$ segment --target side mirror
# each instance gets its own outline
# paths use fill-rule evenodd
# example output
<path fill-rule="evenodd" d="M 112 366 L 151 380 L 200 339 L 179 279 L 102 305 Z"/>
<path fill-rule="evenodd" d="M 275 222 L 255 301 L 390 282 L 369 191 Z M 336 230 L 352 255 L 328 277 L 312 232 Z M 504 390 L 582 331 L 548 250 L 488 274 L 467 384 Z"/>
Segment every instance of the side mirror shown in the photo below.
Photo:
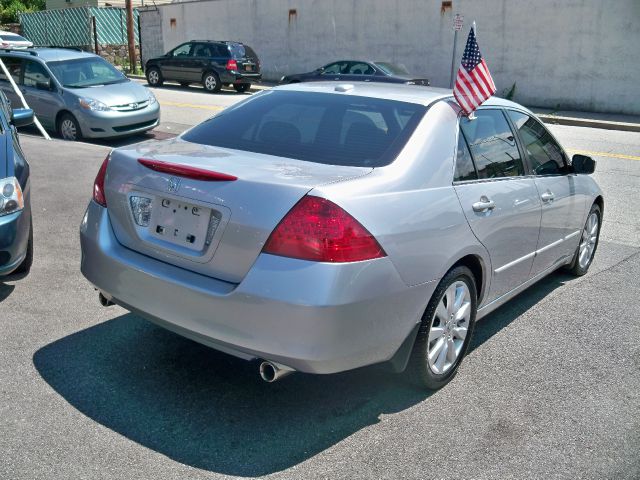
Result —
<path fill-rule="evenodd" d="M 48 81 L 40 81 L 36 82 L 36 89 L 40 90 L 51 91 L 52 89 L 52 84 L 50 79 L 46 80 Z"/>
<path fill-rule="evenodd" d="M 30 125 L 34 123 L 34 113 L 32 109 L 13 109 L 11 115 L 11 123 L 16 127 L 21 127 Z"/>
<path fill-rule="evenodd" d="M 321 67 L 317 69 L 316 70 L 317 73 L 321 73 L 324 72 L 325 68 L 323 67 Z"/>
<path fill-rule="evenodd" d="M 581 174 L 591 174 L 595 172 L 596 161 L 590 157 L 585 155 L 575 154 L 572 158 L 572 166 L 574 173 Z"/>

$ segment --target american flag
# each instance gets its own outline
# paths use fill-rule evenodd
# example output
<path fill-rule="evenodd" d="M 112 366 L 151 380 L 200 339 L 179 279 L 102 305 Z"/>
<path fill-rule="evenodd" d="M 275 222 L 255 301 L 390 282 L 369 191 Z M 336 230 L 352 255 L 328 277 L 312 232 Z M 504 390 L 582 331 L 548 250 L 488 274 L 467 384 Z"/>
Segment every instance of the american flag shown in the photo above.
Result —
<path fill-rule="evenodd" d="M 465 49 L 463 55 L 461 65 L 458 71 L 453 91 L 454 96 L 464 112 L 469 115 L 480 105 L 497 91 L 488 68 L 479 50 L 473 26 L 470 31 Z"/>

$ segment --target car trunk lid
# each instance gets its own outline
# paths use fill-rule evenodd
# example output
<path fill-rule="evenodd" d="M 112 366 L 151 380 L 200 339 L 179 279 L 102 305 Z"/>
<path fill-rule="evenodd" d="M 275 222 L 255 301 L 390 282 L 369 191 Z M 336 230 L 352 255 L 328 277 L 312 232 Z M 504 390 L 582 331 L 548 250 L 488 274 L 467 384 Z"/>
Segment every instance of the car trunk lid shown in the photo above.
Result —
<path fill-rule="evenodd" d="M 313 187 L 366 175 L 372 168 L 327 165 L 255 153 L 206 146 L 177 139 L 168 141 L 145 143 L 134 148 L 114 151 L 108 169 L 105 190 L 110 219 L 118 241 L 126 247 L 162 261 L 199 273 L 234 283 L 240 282 L 256 259 L 273 229 L 293 206 Z"/>

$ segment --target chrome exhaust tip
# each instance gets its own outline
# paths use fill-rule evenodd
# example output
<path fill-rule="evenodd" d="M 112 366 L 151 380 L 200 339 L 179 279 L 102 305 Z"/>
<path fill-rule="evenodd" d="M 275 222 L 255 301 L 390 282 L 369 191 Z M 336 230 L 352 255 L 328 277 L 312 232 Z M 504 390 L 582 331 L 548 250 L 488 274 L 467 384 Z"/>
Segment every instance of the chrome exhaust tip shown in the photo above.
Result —
<path fill-rule="evenodd" d="M 259 373 L 262 380 L 268 383 L 272 383 L 294 372 L 294 370 L 288 367 L 271 362 L 267 361 L 262 361 L 259 366 Z"/>
<path fill-rule="evenodd" d="M 104 307 L 108 307 L 116 304 L 113 303 L 110 298 L 108 298 L 101 292 L 100 291 L 98 297 L 100 304 Z"/>

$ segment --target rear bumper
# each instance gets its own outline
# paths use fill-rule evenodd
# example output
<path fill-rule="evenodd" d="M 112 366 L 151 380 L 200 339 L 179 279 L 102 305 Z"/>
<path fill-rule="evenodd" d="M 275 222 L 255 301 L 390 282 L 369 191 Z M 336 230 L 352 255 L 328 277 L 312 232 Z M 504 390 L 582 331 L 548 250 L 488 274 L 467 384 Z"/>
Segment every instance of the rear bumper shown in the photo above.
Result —
<path fill-rule="evenodd" d="M 0 276 L 11 274 L 22 262 L 25 258 L 28 244 L 30 221 L 29 223 L 30 211 L 28 207 L 21 211 L 0 217 Z"/>
<path fill-rule="evenodd" d="M 259 82 L 262 78 L 262 73 L 254 73 L 250 74 L 246 73 L 225 71 L 221 76 L 221 82 L 224 83 L 235 83 L 233 84 L 246 83 Z"/>
<path fill-rule="evenodd" d="M 80 124 L 83 136 L 87 138 L 109 138 L 136 134 L 145 132 L 157 126 L 160 121 L 160 111 L 159 102 L 136 111 L 126 112 L 109 111 L 105 112 L 81 111 L 73 112 Z"/>
<path fill-rule="evenodd" d="M 116 303 L 179 334 L 244 359 L 263 358 L 309 373 L 334 373 L 388 360 L 393 356 L 418 321 L 435 286 L 435 282 L 409 288 L 402 281 L 388 258 L 350 264 L 328 264 L 308 262 L 262 254 L 240 284 L 228 283 L 188 271 L 139 254 L 120 245 L 113 234 L 107 210 L 91 201 L 80 230 L 82 252 L 81 271 L 88 280 Z"/>

